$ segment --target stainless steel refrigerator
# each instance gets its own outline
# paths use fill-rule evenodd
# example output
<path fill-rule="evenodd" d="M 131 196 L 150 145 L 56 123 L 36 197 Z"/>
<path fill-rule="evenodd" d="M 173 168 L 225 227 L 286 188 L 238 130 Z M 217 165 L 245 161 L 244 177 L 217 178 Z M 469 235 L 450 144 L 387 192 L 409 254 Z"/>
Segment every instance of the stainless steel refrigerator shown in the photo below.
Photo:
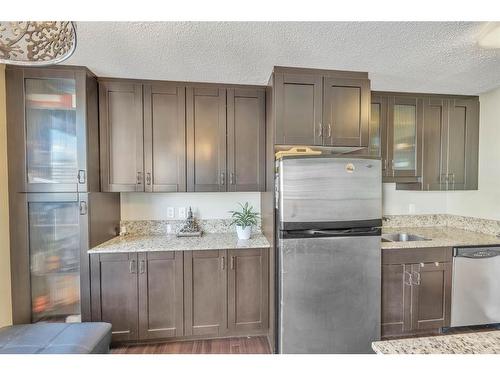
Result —
<path fill-rule="evenodd" d="M 381 160 L 358 157 L 321 156 L 289 156 L 277 161 L 276 169 L 278 237 L 278 352 L 283 353 L 371 353 L 371 342 L 380 339 L 381 287 L 381 258 L 380 241 L 382 218 L 381 195 Z"/>

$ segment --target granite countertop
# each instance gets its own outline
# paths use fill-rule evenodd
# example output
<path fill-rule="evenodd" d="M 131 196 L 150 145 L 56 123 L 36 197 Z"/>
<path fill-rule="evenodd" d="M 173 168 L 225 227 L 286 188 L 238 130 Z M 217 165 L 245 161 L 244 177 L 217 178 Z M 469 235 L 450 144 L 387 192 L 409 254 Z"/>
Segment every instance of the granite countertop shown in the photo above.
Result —
<path fill-rule="evenodd" d="M 403 339 L 378 341 L 372 343 L 372 347 L 375 352 L 379 354 L 500 354 L 500 330 L 495 331 L 468 333 L 464 334 L 446 335 L 426 337 Z"/>
<path fill-rule="evenodd" d="M 477 245 L 500 245 L 500 238 L 496 236 L 467 230 L 444 226 L 438 226 L 434 227 L 382 227 L 382 234 L 395 233 L 406 233 L 418 235 L 431 240 L 429 241 L 388 242 L 381 242 L 381 249 L 402 248 L 440 247 L 466 246 Z"/>
<path fill-rule="evenodd" d="M 88 254 L 99 253 L 137 252 L 160 251 L 180 251 L 203 250 L 245 249 L 250 248 L 269 248 L 270 244 L 262 233 L 253 233 L 249 240 L 238 240 L 236 233 L 207 233 L 199 237 L 177 237 L 173 235 L 126 235 L 113 238 L 89 250 Z"/>

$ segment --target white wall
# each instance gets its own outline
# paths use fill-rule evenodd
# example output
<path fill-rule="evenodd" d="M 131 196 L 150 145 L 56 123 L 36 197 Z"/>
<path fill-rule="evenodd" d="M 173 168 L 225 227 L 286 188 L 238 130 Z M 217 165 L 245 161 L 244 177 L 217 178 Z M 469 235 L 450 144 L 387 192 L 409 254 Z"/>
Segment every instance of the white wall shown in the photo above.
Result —
<path fill-rule="evenodd" d="M 383 184 L 383 211 L 385 215 L 398 214 L 423 214 L 444 213 L 500 220 L 500 88 L 480 95 L 479 170 L 479 190 L 475 191 L 449 192 L 423 192 L 395 191 L 395 184 Z M 414 204 L 414 212 L 408 208 L 410 204 Z"/>
<path fill-rule="evenodd" d="M 167 219 L 167 207 L 173 207 L 175 212 L 175 219 L 179 219 L 178 208 L 191 206 L 196 217 L 203 219 L 220 219 L 227 218 L 231 215 L 227 211 L 237 209 L 239 202 L 243 203 L 247 202 L 254 207 L 255 211 L 260 212 L 260 193 L 254 193 L 228 192 L 224 193 L 121 193 L 121 220 L 162 220 Z"/>

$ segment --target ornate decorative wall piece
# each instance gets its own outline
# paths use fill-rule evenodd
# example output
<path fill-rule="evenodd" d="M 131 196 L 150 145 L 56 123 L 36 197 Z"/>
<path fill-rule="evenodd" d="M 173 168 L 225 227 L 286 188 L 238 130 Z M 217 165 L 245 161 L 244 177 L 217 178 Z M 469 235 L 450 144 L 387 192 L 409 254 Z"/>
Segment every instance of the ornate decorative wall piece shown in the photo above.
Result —
<path fill-rule="evenodd" d="M 41 22 L 33 21 L 0 21 L 0 63 L 16 65 L 35 66 L 41 66 L 59 63 L 70 57 L 73 53 L 76 47 L 76 32 L 74 23 L 70 21 L 45 21 Z"/>

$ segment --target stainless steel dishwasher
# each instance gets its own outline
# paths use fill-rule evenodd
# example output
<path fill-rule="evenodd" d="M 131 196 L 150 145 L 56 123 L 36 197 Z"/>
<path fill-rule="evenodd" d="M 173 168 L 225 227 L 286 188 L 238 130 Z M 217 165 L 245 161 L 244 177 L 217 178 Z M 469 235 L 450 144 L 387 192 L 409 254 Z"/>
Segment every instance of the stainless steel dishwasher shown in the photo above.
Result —
<path fill-rule="evenodd" d="M 470 247 L 454 248 L 453 255 L 453 268 L 451 322 L 451 327 L 492 324 L 500 322 L 500 246 L 483 246 L 479 247 Z"/>

